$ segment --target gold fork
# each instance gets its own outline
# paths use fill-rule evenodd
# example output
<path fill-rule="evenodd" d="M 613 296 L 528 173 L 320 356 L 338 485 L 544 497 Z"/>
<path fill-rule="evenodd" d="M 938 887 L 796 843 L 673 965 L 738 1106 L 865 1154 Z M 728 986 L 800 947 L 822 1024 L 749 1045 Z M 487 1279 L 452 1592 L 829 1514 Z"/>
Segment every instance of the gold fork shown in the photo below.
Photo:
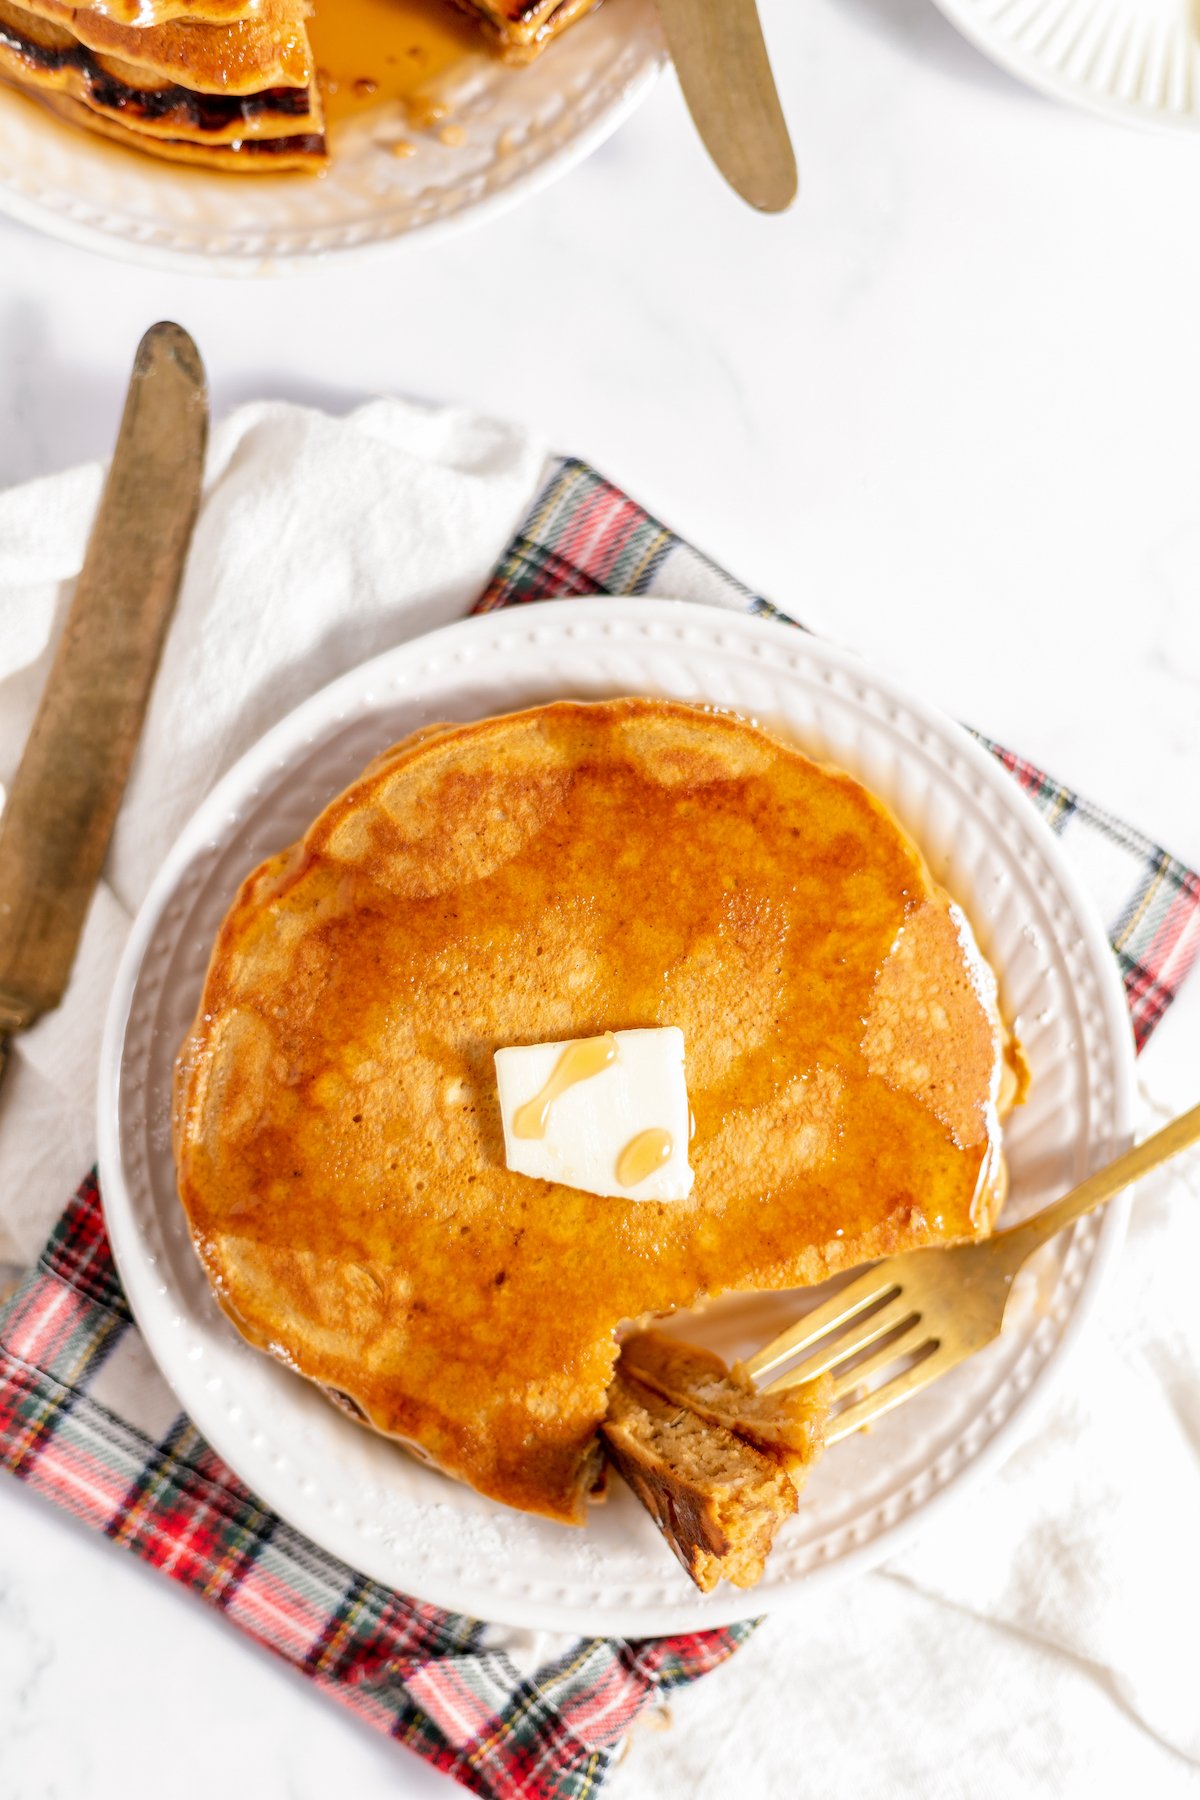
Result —
<path fill-rule="evenodd" d="M 759 1392 L 781 1391 L 833 1370 L 833 1405 L 865 1387 L 869 1390 L 830 1417 L 825 1442 L 834 1443 L 884 1415 L 999 1336 L 1014 1277 L 1030 1255 L 1049 1239 L 1200 1138 L 1200 1106 L 1196 1106 L 1022 1224 L 978 1243 L 913 1251 L 874 1264 L 740 1366 Z M 906 1365 L 875 1387 L 871 1383 L 899 1360 Z"/>

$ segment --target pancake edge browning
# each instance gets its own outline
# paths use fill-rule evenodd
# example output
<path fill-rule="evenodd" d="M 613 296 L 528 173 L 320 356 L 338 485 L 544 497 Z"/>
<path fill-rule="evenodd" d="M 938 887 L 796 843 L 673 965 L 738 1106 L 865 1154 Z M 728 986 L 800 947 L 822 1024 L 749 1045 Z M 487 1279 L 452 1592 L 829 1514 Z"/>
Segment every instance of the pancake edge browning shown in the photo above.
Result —
<path fill-rule="evenodd" d="M 307 91 L 316 74 L 306 26 L 309 11 L 307 0 L 270 0 L 259 17 L 226 25 L 188 22 L 131 26 L 64 0 L 19 0 L 9 13 L 41 20 L 52 28 L 46 48 L 52 52 L 59 36 L 117 65 L 110 73 L 119 73 L 122 66 L 145 71 L 148 77 L 182 86 L 192 92 L 231 95 L 256 94 L 287 86 Z M 68 51 L 71 45 L 63 41 L 58 47 Z"/>
<path fill-rule="evenodd" d="M 208 144 L 162 136 L 149 137 L 109 116 L 94 111 L 65 94 L 44 92 L 15 81 L 7 83 L 0 71 L 0 86 L 8 85 L 22 97 L 75 125 L 130 151 L 205 170 L 251 176 L 288 172 L 319 173 L 328 163 L 324 134 L 304 134 Z"/>
<path fill-rule="evenodd" d="M 355 781 L 329 804 L 297 843 L 259 866 L 244 881 L 216 936 L 199 1008 L 176 1062 L 172 1126 L 180 1191 L 194 1247 L 218 1302 L 242 1337 L 315 1385 L 349 1417 L 449 1475 L 506 1504 L 565 1523 L 584 1524 L 603 1462 L 598 1434 L 604 1407 L 599 1406 L 587 1437 L 579 1442 L 577 1476 L 569 1496 L 559 1495 L 554 1503 L 492 1491 L 469 1473 L 437 1457 L 428 1444 L 380 1423 L 355 1394 L 300 1366 L 269 1335 L 241 1315 L 224 1281 L 220 1262 L 193 1223 L 186 1196 L 189 1186 L 189 1123 L 199 1108 L 198 1090 L 203 1088 L 209 984 L 238 941 L 243 927 L 286 890 L 303 864 L 311 838 L 331 830 L 330 820 L 368 785 L 391 777 L 437 739 L 469 738 L 497 725 L 584 707 L 668 709 L 675 714 L 727 719 L 768 739 L 774 747 L 812 762 L 798 747 L 733 715 L 671 702 L 633 700 L 587 703 L 561 702 L 487 720 L 427 727 L 378 755 Z M 1018 1097 L 1022 1079 L 1019 1055 L 1003 1024 L 996 1001 L 994 976 L 975 946 L 965 920 L 932 877 L 920 851 L 888 807 L 853 777 L 830 765 L 817 765 L 859 791 L 918 864 L 925 878 L 926 898 L 937 897 L 957 916 L 963 965 L 992 1029 L 992 1081 L 986 1151 L 981 1164 L 972 1219 L 975 1238 L 990 1231 L 1003 1200 L 1006 1178 L 998 1130 L 999 1115 Z M 853 1255 L 839 1264 L 810 1247 L 787 1263 L 787 1280 L 755 1280 L 755 1288 L 811 1285 L 837 1270 L 928 1242 L 964 1241 L 946 1236 L 931 1238 L 928 1221 L 918 1219 L 905 1228 L 888 1218 L 867 1227 L 854 1237 Z M 610 1384 L 620 1350 L 614 1330 L 608 1376 Z M 712 1295 L 697 1291 L 689 1305 L 701 1304 Z M 1002 1092 L 1002 1069 L 1009 1068 L 1008 1093 Z M 752 1285 L 734 1281 L 732 1291 Z"/>
<path fill-rule="evenodd" d="M 249 173 L 293 169 L 319 172 L 327 163 L 322 104 L 306 41 L 287 58 L 284 82 L 253 87 L 253 56 L 243 60 L 241 79 L 223 85 L 217 75 L 195 87 L 184 84 L 182 66 L 170 73 L 161 55 L 128 61 L 91 47 L 60 23 L 10 0 L 0 0 L 0 85 L 8 84 L 73 124 L 118 143 L 165 159 L 219 170 Z M 181 25 L 147 29 L 151 39 L 171 40 L 189 32 L 210 33 L 215 28 Z M 250 28 L 230 27 L 234 34 L 260 29 L 264 36 L 284 35 L 281 25 Z M 138 38 L 138 31 L 116 26 L 112 31 Z M 277 64 L 262 62 L 264 76 Z M 308 67 L 308 80 L 298 80 Z"/>
<path fill-rule="evenodd" d="M 255 19 L 263 10 L 261 0 L 93 0 L 87 10 L 118 23 L 135 27 L 147 27 L 174 21 L 192 21 L 217 24 L 226 24 Z"/>

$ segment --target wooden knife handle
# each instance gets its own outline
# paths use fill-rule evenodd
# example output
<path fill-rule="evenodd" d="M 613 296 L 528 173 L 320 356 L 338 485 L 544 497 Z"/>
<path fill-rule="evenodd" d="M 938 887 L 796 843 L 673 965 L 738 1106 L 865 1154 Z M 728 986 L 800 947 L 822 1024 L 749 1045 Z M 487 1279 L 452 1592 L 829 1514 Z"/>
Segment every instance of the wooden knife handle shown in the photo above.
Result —
<path fill-rule="evenodd" d="M 91 896 L 102 868 L 176 594 L 199 500 L 208 413 L 203 369 L 193 341 L 178 325 L 163 323 L 148 330 L 137 352 L 116 449 L 65 625 L 24 755 L 0 819 L 0 1038 L 24 1026 L 61 999 Z"/>
<path fill-rule="evenodd" d="M 738 194 L 758 210 L 773 213 L 785 210 L 795 198 L 798 182 L 795 157 L 763 36 L 755 0 L 656 0 L 686 104 L 700 136 L 717 167 Z"/>

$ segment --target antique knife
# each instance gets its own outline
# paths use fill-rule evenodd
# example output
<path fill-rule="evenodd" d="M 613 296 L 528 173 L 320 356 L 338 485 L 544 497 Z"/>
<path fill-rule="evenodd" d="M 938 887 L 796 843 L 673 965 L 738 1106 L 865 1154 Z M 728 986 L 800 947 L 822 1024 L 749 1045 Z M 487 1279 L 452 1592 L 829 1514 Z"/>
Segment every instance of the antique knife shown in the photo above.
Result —
<path fill-rule="evenodd" d="M 91 896 L 100 875 L 179 585 L 200 496 L 208 416 L 204 369 L 192 338 L 176 324 L 159 322 L 146 333 L 138 347 L 116 448 L 63 632 L 27 745 L 0 818 L 0 1073 L 8 1038 L 57 1005 L 64 993 Z"/>
<path fill-rule="evenodd" d="M 752 206 L 770 213 L 789 207 L 797 192 L 797 172 L 794 154 L 775 85 L 754 0 L 657 0 L 669 47 L 692 119 L 715 164 L 736 192 Z"/>

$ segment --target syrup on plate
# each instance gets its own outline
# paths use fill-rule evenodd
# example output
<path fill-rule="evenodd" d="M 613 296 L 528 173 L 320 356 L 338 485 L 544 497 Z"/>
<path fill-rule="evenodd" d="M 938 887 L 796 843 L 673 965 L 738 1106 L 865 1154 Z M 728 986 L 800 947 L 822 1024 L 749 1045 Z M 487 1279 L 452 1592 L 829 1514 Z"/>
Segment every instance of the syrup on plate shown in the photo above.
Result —
<path fill-rule="evenodd" d="M 318 0 L 308 27 L 328 122 L 334 130 L 344 121 L 387 102 L 401 102 L 409 113 L 427 84 L 480 47 L 480 36 L 467 19 L 458 19 L 444 0 Z M 434 123 L 436 118 L 417 117 L 413 124 Z"/>

